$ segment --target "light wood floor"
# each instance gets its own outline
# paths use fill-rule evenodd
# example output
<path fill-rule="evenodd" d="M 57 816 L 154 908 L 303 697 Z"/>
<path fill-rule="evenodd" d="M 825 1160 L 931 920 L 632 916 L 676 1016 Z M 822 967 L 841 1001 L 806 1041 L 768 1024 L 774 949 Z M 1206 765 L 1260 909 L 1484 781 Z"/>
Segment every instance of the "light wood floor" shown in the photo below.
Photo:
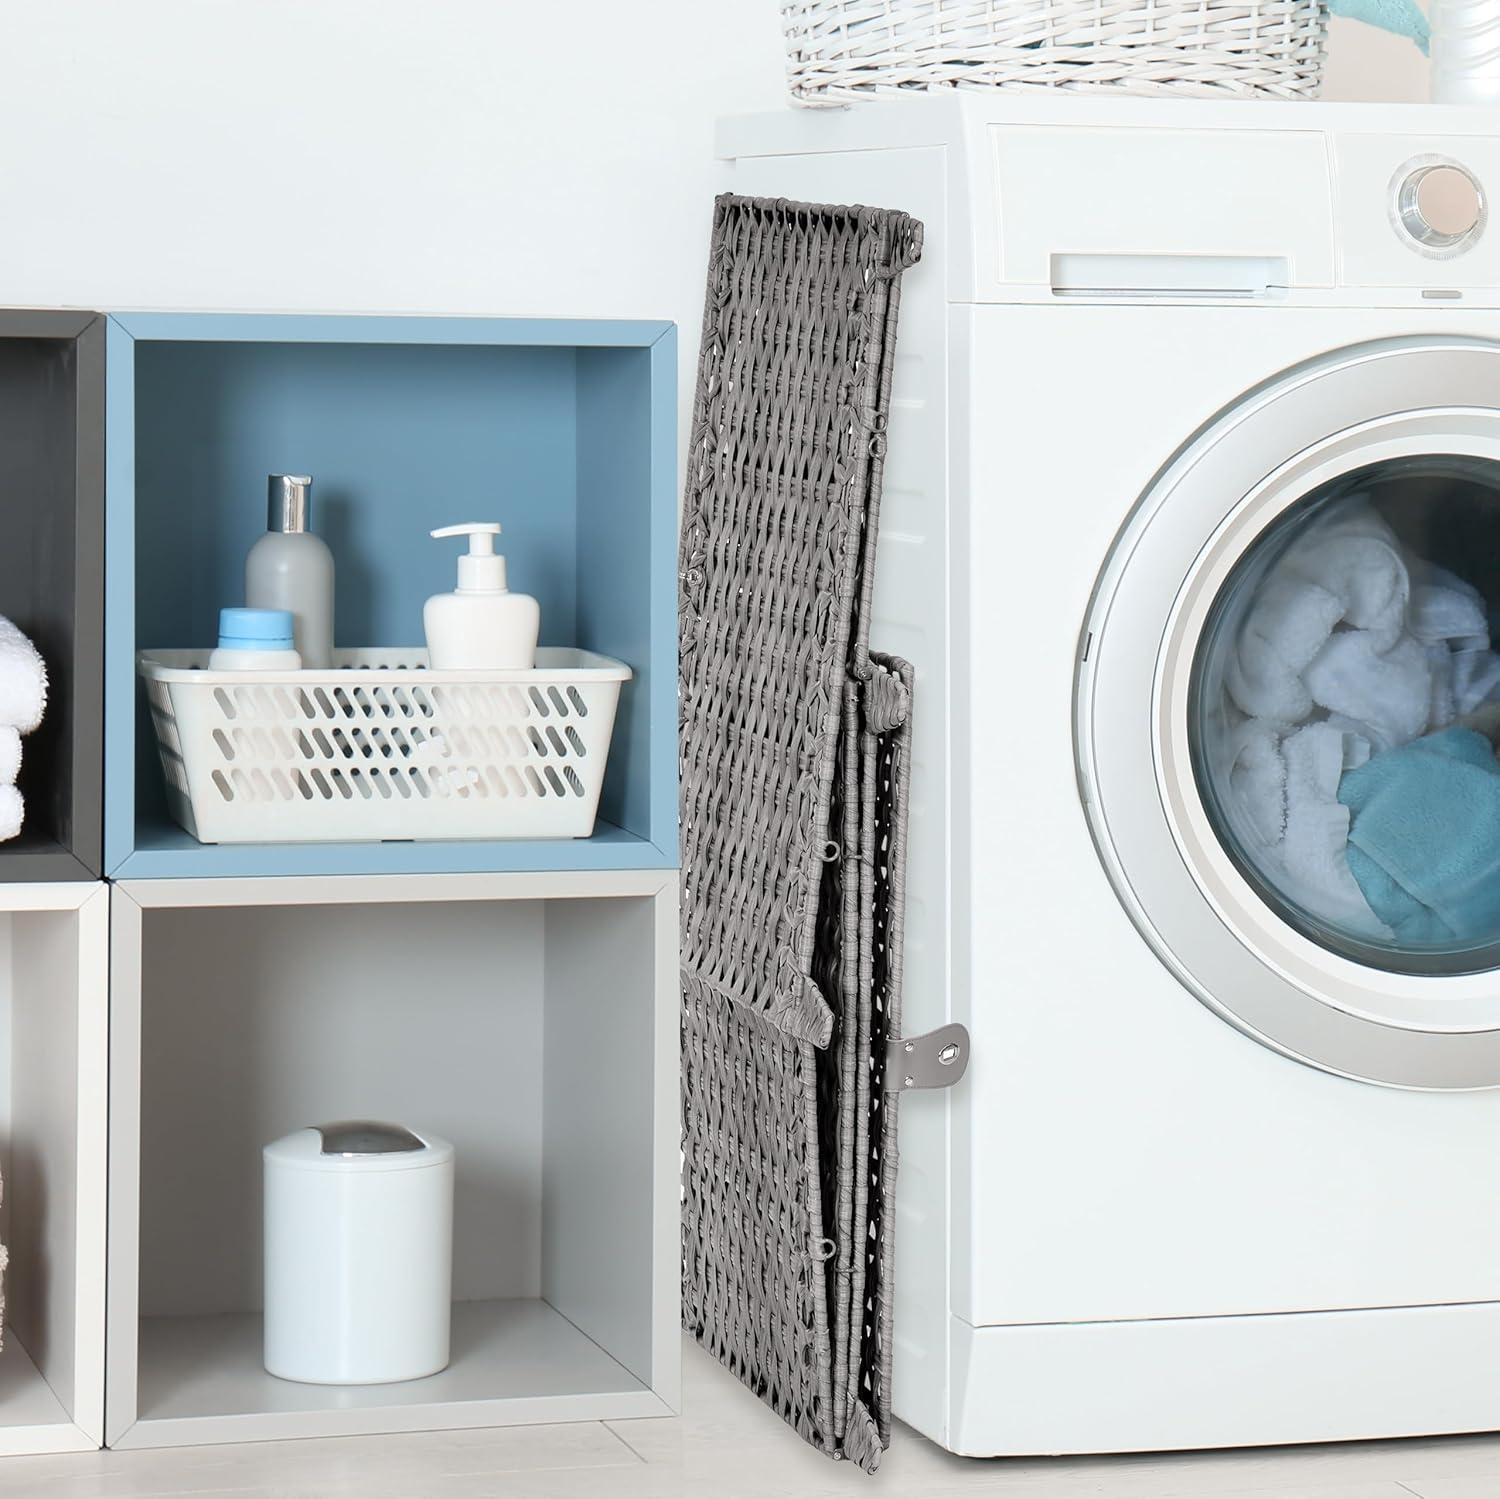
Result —
<path fill-rule="evenodd" d="M 811 1453 L 731 1378 L 689 1344 L 686 1350 L 685 1414 L 679 1419 L 279 1443 L 66 1457 L 12 1458 L 0 1463 L 0 1496 L 45 1499 L 144 1499 L 231 1496 L 235 1499 L 587 1499 L 751 1499 L 897 1495 L 926 1499 L 995 1495 L 1013 1499 L 1417 1499 L 1500 1499 L 1500 1437 L 1469 1437 L 1155 1457 L 974 1462 L 953 1458 L 902 1427 L 874 1479 Z"/>

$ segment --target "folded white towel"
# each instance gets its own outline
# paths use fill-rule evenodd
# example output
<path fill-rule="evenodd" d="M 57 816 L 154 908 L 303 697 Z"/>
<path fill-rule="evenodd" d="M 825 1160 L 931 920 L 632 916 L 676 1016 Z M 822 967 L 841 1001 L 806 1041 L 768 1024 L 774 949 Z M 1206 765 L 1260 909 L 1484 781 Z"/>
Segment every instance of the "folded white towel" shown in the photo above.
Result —
<path fill-rule="evenodd" d="M 14 785 L 0 786 L 0 841 L 12 839 L 20 833 L 24 818 L 24 808 L 21 794 Z"/>
<path fill-rule="evenodd" d="M 45 665 L 29 639 L 9 620 L 0 615 L 0 724 L 15 726 L 23 735 L 39 727 L 46 705 L 47 679 Z"/>

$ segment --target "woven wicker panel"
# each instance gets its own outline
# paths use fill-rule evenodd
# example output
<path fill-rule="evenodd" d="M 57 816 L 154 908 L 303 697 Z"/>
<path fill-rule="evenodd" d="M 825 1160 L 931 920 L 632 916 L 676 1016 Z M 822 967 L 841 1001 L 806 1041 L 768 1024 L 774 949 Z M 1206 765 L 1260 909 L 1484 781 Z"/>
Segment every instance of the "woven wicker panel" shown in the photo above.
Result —
<path fill-rule="evenodd" d="M 684 1328 L 813 1445 L 831 1453 L 835 1449 L 829 1424 L 832 1399 L 818 1163 L 819 1134 L 816 1118 L 816 1051 L 809 1043 L 793 1040 L 749 1011 L 683 978 L 682 1057 L 684 1181 L 682 1291 Z"/>
<path fill-rule="evenodd" d="M 860 1354 L 855 1312 L 865 1271 L 861 1247 L 866 1222 L 859 1160 L 861 1139 L 868 1131 L 869 1022 L 860 940 L 865 916 L 863 902 L 867 894 L 859 861 L 866 818 L 863 799 L 867 776 L 860 757 L 865 749 L 859 683 L 851 678 L 844 691 L 840 745 L 835 774 L 813 977 L 834 1011 L 830 1047 L 819 1054 L 817 1076 L 823 1219 L 830 1235 L 825 1244 L 834 1390 L 847 1393 Z M 836 1442 L 845 1438 L 851 1409 L 847 1398 L 836 1402 L 830 1418 Z"/>
<path fill-rule="evenodd" d="M 911 670 L 903 662 L 875 656 L 871 679 L 846 693 L 836 806 L 844 840 L 826 867 L 815 971 L 827 981 L 836 1009 L 830 1047 L 819 1048 L 777 1029 L 766 1017 L 683 975 L 683 1324 L 706 1348 L 817 1449 L 875 1471 L 890 1436 L 891 1294 L 889 1232 L 896 1168 L 896 1081 L 885 1078 L 885 1045 L 899 1033 Z"/>
<path fill-rule="evenodd" d="M 829 1254 L 835 1438 L 846 1447 L 889 1443 L 892 1296 L 886 1206 L 895 1189 L 898 1081 L 885 1076 L 886 1047 L 899 1034 L 904 914 L 912 668 L 897 658 L 871 654 L 871 680 L 852 686 L 846 698 L 833 827 L 840 830 L 840 855 L 829 862 L 824 904 L 814 971 L 838 997 L 833 1043 L 819 1058 L 819 1121 L 822 1134 L 823 1222 L 830 1226 Z M 875 1420 L 859 1429 L 862 1410 Z"/>
<path fill-rule="evenodd" d="M 899 274 L 919 253 L 920 225 L 904 214 L 725 197 L 716 204 L 681 545 L 680 686 L 684 894 L 683 963 L 701 982 L 734 1001 L 765 1011 L 790 1033 L 827 1045 L 832 1014 L 809 980 L 844 680 L 863 659 L 867 613 L 860 608 L 867 523 L 874 537 L 872 494 L 878 494 Z"/>
<path fill-rule="evenodd" d="M 936 89 L 1108 90 L 1133 94 L 1302 98 L 1316 94 L 1323 76 L 1328 18 L 1327 0 L 781 0 L 790 92 L 796 103 L 827 106 L 898 93 Z"/>
<path fill-rule="evenodd" d="M 695 1336 L 815 1447 L 873 1470 L 889 1437 L 889 1309 L 884 1228 L 894 1172 L 894 1111 L 884 1093 L 883 1058 L 898 1008 L 909 667 L 868 652 L 867 637 L 899 275 L 919 252 L 920 226 L 903 214 L 729 198 L 717 200 L 681 556 L 681 768 L 684 859 L 683 951 L 684 1322 Z"/>
<path fill-rule="evenodd" d="M 863 726 L 862 767 L 867 777 L 862 799 L 865 812 L 860 864 L 869 929 L 861 934 L 862 985 L 869 1004 L 869 1127 L 864 1148 L 853 1168 L 863 1174 L 865 1231 L 860 1240 L 864 1277 L 855 1290 L 858 1348 L 852 1377 L 858 1400 L 875 1415 L 882 1445 L 890 1441 L 893 1287 L 892 1214 L 898 1160 L 897 1133 L 900 1080 L 886 1077 L 886 1045 L 901 1036 L 905 903 L 914 672 L 910 664 L 896 657 L 872 657 L 882 672 L 868 690 Z"/>

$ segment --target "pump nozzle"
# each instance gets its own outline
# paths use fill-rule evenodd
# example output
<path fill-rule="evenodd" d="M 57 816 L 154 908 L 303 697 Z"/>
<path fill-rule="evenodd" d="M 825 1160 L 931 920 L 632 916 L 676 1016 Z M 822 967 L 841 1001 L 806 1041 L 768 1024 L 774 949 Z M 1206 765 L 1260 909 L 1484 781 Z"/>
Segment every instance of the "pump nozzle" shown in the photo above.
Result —
<path fill-rule="evenodd" d="M 499 522 L 457 524 L 432 530 L 430 534 L 435 540 L 467 535 L 470 549 L 458 559 L 458 592 L 504 592 L 507 588 L 505 558 L 495 553 L 494 538 L 502 532 Z"/>

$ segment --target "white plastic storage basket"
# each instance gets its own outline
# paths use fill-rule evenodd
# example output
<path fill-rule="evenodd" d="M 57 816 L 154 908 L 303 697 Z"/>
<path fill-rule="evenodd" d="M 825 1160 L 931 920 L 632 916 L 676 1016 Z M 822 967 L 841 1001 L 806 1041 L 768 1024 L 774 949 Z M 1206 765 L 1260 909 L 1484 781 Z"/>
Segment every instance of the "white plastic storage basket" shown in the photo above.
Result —
<path fill-rule="evenodd" d="M 1144 94 L 1311 96 L 1321 83 L 1327 28 L 1327 0 L 784 0 L 781 6 L 792 98 L 806 104 L 839 104 L 889 92 L 954 87 L 1106 88 Z"/>
<path fill-rule="evenodd" d="M 581 838 L 593 831 L 621 684 L 632 675 L 625 664 L 582 650 L 542 648 L 534 671 L 432 671 L 421 650 L 338 650 L 331 671 L 209 671 L 204 651 L 152 651 L 139 657 L 157 735 L 172 816 L 204 843 L 275 843 L 433 839 Z"/>

